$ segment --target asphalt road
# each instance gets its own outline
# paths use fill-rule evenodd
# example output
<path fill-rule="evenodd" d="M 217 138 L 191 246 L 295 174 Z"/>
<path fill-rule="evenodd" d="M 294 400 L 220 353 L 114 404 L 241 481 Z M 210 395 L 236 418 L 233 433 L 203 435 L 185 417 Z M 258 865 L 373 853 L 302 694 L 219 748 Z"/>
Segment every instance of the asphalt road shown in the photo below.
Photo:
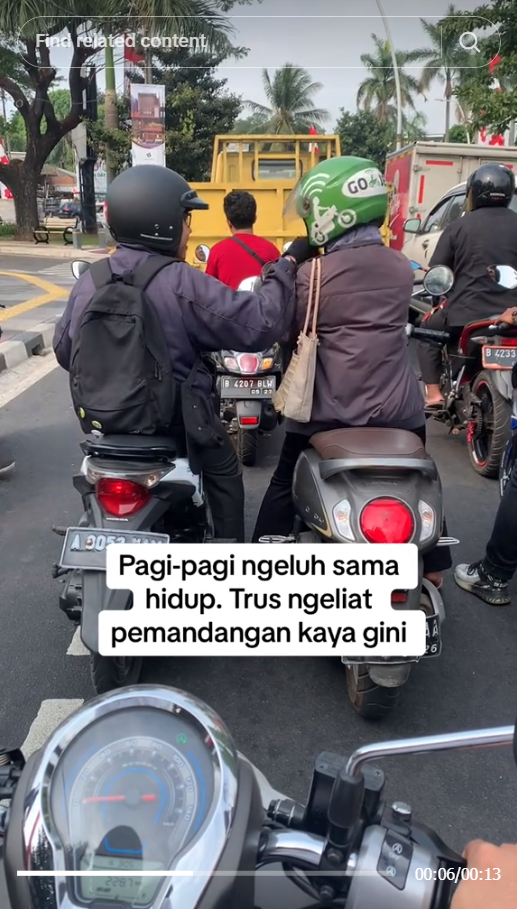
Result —
<path fill-rule="evenodd" d="M 238 748 L 258 764 L 275 786 L 300 799 L 306 795 L 313 760 L 322 749 L 348 754 L 363 743 L 400 737 L 514 723 L 517 715 L 517 589 L 514 608 L 492 609 L 463 593 L 448 578 L 445 591 L 448 620 L 444 630 L 444 650 L 439 660 L 424 662 L 415 670 L 396 714 L 381 724 L 368 724 L 354 715 L 347 698 L 344 669 L 338 659 L 217 659 L 154 659 L 147 661 L 142 681 L 167 683 L 186 689 L 207 700 L 221 715 L 234 734 Z M 58 368 L 0 410 L 0 453 L 14 453 L 18 468 L 11 480 L 0 483 L 0 680 L 0 741 L 14 746 L 24 741 L 44 699 L 89 699 L 92 695 L 87 657 L 66 655 L 74 629 L 58 608 L 58 583 L 49 576 L 63 541 L 50 531 L 53 524 L 74 524 L 80 515 L 80 500 L 70 481 L 81 460 L 79 427 L 70 406 L 66 377 Z M 407 758 L 382 762 L 389 775 L 389 795 L 412 803 L 416 817 L 434 827 L 451 846 L 461 849 L 467 839 L 480 836 L 497 841 L 517 841 L 517 771 L 509 748 L 469 753 Z M 478 478 L 468 464 L 463 439 L 448 436 L 440 426 L 432 424 L 430 447 L 441 469 L 450 533 L 462 539 L 455 551 L 456 560 L 472 560 L 482 554 L 499 498 L 496 483 Z M 259 466 L 246 471 L 248 529 L 249 533 L 278 451 L 280 435 L 270 439 Z"/>

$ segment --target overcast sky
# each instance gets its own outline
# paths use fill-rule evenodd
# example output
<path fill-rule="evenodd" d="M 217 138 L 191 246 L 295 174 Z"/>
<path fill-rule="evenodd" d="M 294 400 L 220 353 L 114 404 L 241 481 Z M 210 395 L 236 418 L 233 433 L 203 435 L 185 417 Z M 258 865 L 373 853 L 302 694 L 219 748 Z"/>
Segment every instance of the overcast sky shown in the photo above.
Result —
<path fill-rule="evenodd" d="M 280 0 L 264 0 L 248 6 L 234 6 L 232 21 L 235 30 L 232 40 L 234 44 L 251 48 L 248 56 L 242 60 L 226 62 L 220 69 L 221 76 L 228 79 L 228 87 L 244 99 L 265 102 L 262 86 L 262 71 L 265 66 L 270 72 L 288 62 L 307 68 L 314 80 L 324 85 L 316 98 L 316 105 L 330 111 L 330 118 L 326 126 L 327 133 L 333 131 L 341 107 L 354 112 L 358 86 L 366 74 L 360 60 L 361 54 L 372 50 L 371 33 L 386 37 L 376 0 Z M 426 45 L 426 37 L 419 18 L 437 21 L 443 17 L 449 5 L 448 0 L 382 0 L 396 48 L 405 50 Z M 428 131 L 432 133 L 443 130 L 444 113 L 443 86 L 437 80 L 430 90 L 427 102 L 421 97 L 416 104 L 428 118 Z M 70 59 L 70 50 L 53 48 L 51 54 L 54 65 L 66 67 Z M 479 0 L 457 0 L 461 10 L 474 10 L 479 4 Z M 117 69 L 118 88 L 123 90 L 123 69 L 120 65 Z M 458 39 L 465 30 L 461 21 L 457 18 Z M 99 72 L 99 89 L 104 88 L 104 76 Z M 477 65 L 476 52 L 471 52 L 473 66 Z M 416 67 L 412 71 L 417 76 L 420 68 Z M 64 68 L 60 74 L 68 76 Z"/>

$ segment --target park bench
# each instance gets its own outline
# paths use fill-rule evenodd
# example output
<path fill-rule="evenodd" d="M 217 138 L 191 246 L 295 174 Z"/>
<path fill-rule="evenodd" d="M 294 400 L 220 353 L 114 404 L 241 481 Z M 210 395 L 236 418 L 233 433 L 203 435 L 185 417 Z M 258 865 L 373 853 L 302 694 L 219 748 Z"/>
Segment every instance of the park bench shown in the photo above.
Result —
<path fill-rule="evenodd" d="M 43 222 L 33 233 L 34 238 L 36 243 L 49 243 L 51 233 L 61 233 L 65 244 L 70 246 L 73 241 L 73 230 L 78 227 L 79 217 L 71 217 L 48 216 L 44 218 Z"/>

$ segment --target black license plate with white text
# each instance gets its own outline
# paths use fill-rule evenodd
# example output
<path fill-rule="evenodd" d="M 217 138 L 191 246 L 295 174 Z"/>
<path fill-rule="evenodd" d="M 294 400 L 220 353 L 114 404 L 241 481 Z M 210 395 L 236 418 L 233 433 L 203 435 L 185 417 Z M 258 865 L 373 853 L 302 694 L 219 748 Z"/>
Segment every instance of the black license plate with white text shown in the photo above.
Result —
<path fill-rule="evenodd" d="M 129 545 L 142 544 L 167 544 L 170 540 L 169 535 L 130 531 L 112 531 L 100 528 L 95 529 L 71 527 L 67 530 L 59 564 L 66 569 L 93 570 L 97 571 L 106 569 L 106 550 L 109 545 L 116 543 Z"/>
<path fill-rule="evenodd" d="M 512 369 L 517 362 L 517 347 L 509 347 L 484 345 L 482 349 L 482 360 L 483 368 L 487 369 L 508 370 Z"/>
<path fill-rule="evenodd" d="M 271 397 L 274 393 L 276 389 L 276 376 L 269 376 L 249 378 L 244 378 L 229 376 L 222 376 L 220 382 L 220 394 L 222 398 L 229 398 L 233 399 L 246 398 L 260 398 Z"/>

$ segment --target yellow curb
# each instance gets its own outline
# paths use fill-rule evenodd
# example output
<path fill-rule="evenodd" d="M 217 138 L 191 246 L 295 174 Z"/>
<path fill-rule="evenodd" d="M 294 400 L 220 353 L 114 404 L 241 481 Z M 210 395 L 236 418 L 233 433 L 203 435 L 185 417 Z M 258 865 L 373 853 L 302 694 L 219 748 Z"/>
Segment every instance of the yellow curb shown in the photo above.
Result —
<path fill-rule="evenodd" d="M 0 322 L 4 322 L 21 314 L 25 313 L 42 305 L 61 299 L 67 299 L 70 292 L 58 286 L 36 276 L 12 272 L 0 271 L 0 275 L 15 277 L 46 291 L 44 294 L 8 308 L 5 310 L 0 311 Z"/>

